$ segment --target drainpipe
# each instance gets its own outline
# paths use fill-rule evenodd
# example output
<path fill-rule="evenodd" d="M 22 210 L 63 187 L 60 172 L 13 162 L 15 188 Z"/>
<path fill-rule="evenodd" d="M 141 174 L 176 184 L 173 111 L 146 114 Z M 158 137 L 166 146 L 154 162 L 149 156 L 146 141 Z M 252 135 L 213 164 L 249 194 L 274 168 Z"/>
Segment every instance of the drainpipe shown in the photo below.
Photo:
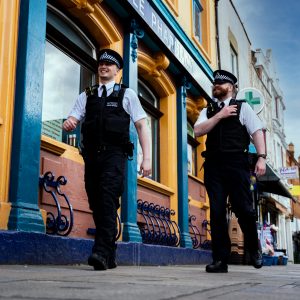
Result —
<path fill-rule="evenodd" d="M 216 41 L 217 55 L 218 65 L 218 69 L 221 69 L 221 64 L 220 53 L 219 36 L 219 32 L 218 15 L 218 4 L 219 0 L 215 0 L 215 18 L 216 34 Z"/>

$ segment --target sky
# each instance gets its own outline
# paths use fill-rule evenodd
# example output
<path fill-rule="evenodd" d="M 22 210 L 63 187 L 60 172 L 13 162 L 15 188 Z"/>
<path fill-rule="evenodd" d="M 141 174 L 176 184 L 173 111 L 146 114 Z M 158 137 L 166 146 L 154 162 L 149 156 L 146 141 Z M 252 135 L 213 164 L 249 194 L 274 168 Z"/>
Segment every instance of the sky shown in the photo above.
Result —
<path fill-rule="evenodd" d="M 295 158 L 297 159 L 300 154 L 300 0 L 232 0 L 236 8 L 243 23 L 252 45 L 252 50 L 259 48 L 263 49 L 265 54 L 266 49 L 272 49 L 272 54 L 279 80 L 279 85 L 283 93 L 286 109 L 284 114 L 285 118 L 285 132 L 287 145 L 291 142 L 295 145 Z"/>

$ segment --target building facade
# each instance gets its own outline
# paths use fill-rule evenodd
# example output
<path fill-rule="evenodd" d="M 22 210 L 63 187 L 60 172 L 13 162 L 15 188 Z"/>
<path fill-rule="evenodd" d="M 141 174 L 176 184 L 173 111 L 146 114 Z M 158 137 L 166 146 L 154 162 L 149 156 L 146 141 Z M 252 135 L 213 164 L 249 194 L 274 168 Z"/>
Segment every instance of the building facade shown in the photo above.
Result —
<path fill-rule="evenodd" d="M 270 49 L 264 53 L 261 49 L 251 50 L 251 43 L 246 30 L 236 8 L 231 0 L 218 1 L 218 10 L 216 16 L 218 22 L 219 51 L 218 62 L 219 68 L 225 69 L 235 74 L 238 79 L 238 90 L 237 99 L 245 99 L 252 106 L 263 123 L 267 154 L 267 170 L 266 175 L 258 179 L 254 193 L 254 204 L 257 210 L 257 216 L 258 226 L 260 229 L 267 225 L 274 224 L 280 228 L 276 235 L 277 239 L 276 247 L 279 249 L 287 249 L 291 261 L 292 259 L 292 238 L 290 218 L 291 214 L 291 195 L 288 189 L 287 182 L 281 179 L 279 172 L 279 168 L 286 166 L 285 157 L 286 144 L 284 130 L 284 113 L 285 107 L 283 94 L 279 85 L 279 80 L 274 67 L 274 63 Z M 237 224 L 236 220 L 232 218 L 230 227 L 232 242 L 232 251 L 237 253 L 242 254 L 242 236 Z M 262 99 L 256 102 L 254 92 L 264 99 L 262 104 Z M 249 152 L 255 152 L 255 148 L 251 144 Z M 256 103 L 259 108 L 255 107 Z M 240 232 L 237 236 L 236 232 Z"/>
<path fill-rule="evenodd" d="M 273 224 L 278 228 L 275 245 L 277 249 L 286 249 L 290 261 L 293 261 L 293 248 L 292 239 L 291 220 L 292 212 L 291 207 L 293 199 L 286 180 L 282 178 L 279 172 L 280 168 L 286 167 L 286 154 L 287 145 L 285 140 L 284 125 L 284 115 L 285 105 L 283 93 L 280 88 L 278 75 L 277 75 L 271 49 L 269 49 L 264 53 L 260 48 L 252 52 L 253 74 L 253 86 L 260 90 L 264 96 L 265 102 L 264 107 L 261 112 L 261 118 L 266 126 L 266 130 L 265 137 L 268 156 L 267 163 L 267 171 L 265 176 L 259 180 L 259 186 L 262 193 L 260 195 L 260 204 L 261 220 L 262 224 L 269 226 Z"/>
<path fill-rule="evenodd" d="M 71 237 L 89 238 L 93 224 L 84 189 L 83 174 L 83 161 L 79 151 L 80 145 L 80 129 L 68 134 L 62 131 L 61 126 L 77 97 L 85 88 L 97 83 L 97 51 L 103 48 L 110 48 L 120 53 L 124 60 L 124 69 L 118 80 L 136 91 L 147 114 L 147 121 L 151 138 L 152 167 L 153 171 L 151 178 L 140 178 L 137 173 L 141 154 L 135 130 L 131 124 L 130 134 L 136 152 L 133 160 L 127 162 L 127 175 L 120 210 L 122 229 L 120 241 L 143 242 L 146 223 L 139 211 L 141 203 L 147 203 L 164 210 L 172 211 L 170 218 L 180 228 L 175 234 L 181 247 L 192 248 L 209 238 L 207 230 L 201 225 L 209 220 L 208 205 L 203 181 L 201 152 L 204 146 L 204 138 L 195 139 L 192 129 L 200 111 L 210 97 L 213 70 L 216 66 L 214 2 L 206 0 L 175 1 L 169 0 L 162 1 L 132 0 L 125 1 L 65 0 L 48 1 L 16 0 L 1 2 L 1 12 L 5 21 L 1 26 L 1 39 L 9 45 L 0 56 L 8 63 L 1 65 L 1 84 L 7 88 L 1 90 L 0 141 L 5 147 L 1 148 L 0 155 L 7 164 L 1 165 L 0 198 L 0 224 L 2 230 L 46 233 L 48 227 L 62 228 L 62 233 L 72 223 Z M 70 215 L 70 205 L 65 202 L 58 206 L 53 197 L 43 186 L 46 178 L 53 186 L 56 182 L 71 202 L 73 216 Z M 170 223 L 167 228 L 162 224 L 157 226 L 164 227 L 165 234 L 171 234 Z M 200 231 L 191 230 L 191 220 Z M 148 231 L 155 230 L 154 224 Z"/>

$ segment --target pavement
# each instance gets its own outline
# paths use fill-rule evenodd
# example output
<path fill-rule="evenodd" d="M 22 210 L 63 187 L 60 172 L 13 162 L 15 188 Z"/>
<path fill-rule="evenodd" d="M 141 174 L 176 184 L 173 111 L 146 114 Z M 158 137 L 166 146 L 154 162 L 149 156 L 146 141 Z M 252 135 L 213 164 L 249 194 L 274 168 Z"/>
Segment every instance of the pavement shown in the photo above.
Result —
<path fill-rule="evenodd" d="M 48 265 L 0 265 L 0 299 L 20 299 L 25 300 L 40 299 L 69 299 L 75 300 L 79 299 L 86 300 L 92 299 L 127 300 L 167 300 L 171 299 L 176 300 L 211 299 L 232 300 L 237 299 L 241 300 L 248 299 L 262 300 L 291 299 L 296 300 L 300 299 L 300 265 L 290 264 L 286 266 L 276 266 L 264 267 L 258 270 L 250 266 L 230 265 L 228 274 L 209 274 L 204 271 L 206 265 L 168 266 L 120 266 L 115 269 L 104 271 L 95 271 L 87 265 L 52 266 Z"/>

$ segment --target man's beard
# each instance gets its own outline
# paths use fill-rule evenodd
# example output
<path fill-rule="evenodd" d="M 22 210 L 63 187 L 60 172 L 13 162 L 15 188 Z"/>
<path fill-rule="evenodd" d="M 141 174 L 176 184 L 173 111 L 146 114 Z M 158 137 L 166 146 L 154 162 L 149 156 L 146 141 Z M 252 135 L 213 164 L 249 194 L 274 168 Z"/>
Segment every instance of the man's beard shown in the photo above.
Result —
<path fill-rule="evenodd" d="M 221 98 L 225 97 L 228 93 L 228 88 L 224 88 L 221 86 L 214 86 L 213 89 L 212 93 L 214 98 L 220 99 Z"/>

